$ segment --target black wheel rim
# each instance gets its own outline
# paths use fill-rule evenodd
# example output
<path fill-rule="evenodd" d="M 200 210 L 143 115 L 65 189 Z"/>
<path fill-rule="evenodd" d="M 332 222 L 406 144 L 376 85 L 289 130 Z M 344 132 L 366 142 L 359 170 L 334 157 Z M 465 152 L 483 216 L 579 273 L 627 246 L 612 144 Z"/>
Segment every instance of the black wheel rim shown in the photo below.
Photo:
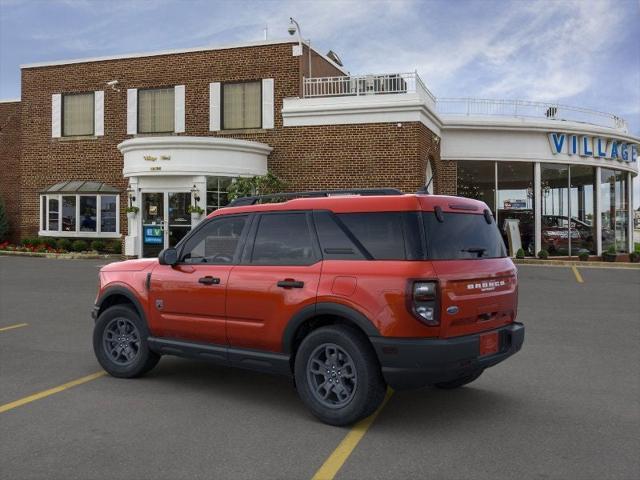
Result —
<path fill-rule="evenodd" d="M 325 343 L 315 348 L 308 359 L 307 366 L 307 376 L 311 392 L 316 400 L 325 407 L 332 408 L 341 408 L 347 405 L 354 397 L 357 386 L 357 378 L 355 365 L 350 355 L 338 345 L 331 343 Z"/>
<path fill-rule="evenodd" d="M 132 364 L 138 356 L 140 349 L 140 337 L 139 332 L 135 324 L 128 319 L 122 317 L 118 317 L 111 320 L 107 325 L 103 333 L 103 344 L 105 352 L 111 361 L 118 365 L 125 366 Z"/>

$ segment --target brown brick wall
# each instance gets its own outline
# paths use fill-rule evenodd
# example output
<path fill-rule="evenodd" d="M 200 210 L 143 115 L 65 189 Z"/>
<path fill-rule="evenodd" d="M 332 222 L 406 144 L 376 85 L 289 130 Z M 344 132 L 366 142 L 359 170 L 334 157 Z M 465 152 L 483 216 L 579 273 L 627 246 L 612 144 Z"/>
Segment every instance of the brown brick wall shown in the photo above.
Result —
<path fill-rule="evenodd" d="M 4 201 L 9 222 L 9 241 L 16 241 L 18 236 L 19 210 L 20 161 L 20 137 L 21 129 L 20 102 L 1 102 L 0 107 L 0 196 Z"/>
<path fill-rule="evenodd" d="M 288 182 L 289 189 L 368 187 L 396 187 L 408 192 L 414 191 L 424 183 L 427 157 L 432 154 L 439 175 L 436 187 L 447 182 L 447 170 L 439 164 L 439 147 L 430 131 L 418 123 L 405 123 L 399 128 L 396 123 L 302 127 L 283 127 L 281 111 L 284 97 L 298 97 L 302 73 L 300 57 L 291 56 L 291 43 L 239 48 L 22 69 L 22 153 L 20 163 L 25 174 L 20 179 L 20 199 L 23 205 L 20 223 L 22 237 L 37 233 L 39 215 L 38 192 L 57 182 L 74 179 L 103 181 L 126 191 L 127 181 L 122 177 L 123 159 L 116 145 L 131 136 L 126 134 L 126 89 L 186 85 L 186 132 L 178 135 L 201 136 L 217 135 L 259 141 L 270 145 L 274 148 L 269 158 L 269 168 Z M 275 128 L 269 130 L 209 132 L 209 82 L 240 81 L 263 78 L 275 78 Z M 51 138 L 51 94 L 90 91 L 105 90 L 105 137 L 77 140 Z M 340 71 L 317 55 L 314 59 L 322 68 L 314 66 L 313 75 L 340 75 Z M 126 234 L 125 194 L 121 198 L 121 233 Z M 117 79 L 119 92 L 111 90 L 105 83 Z"/>

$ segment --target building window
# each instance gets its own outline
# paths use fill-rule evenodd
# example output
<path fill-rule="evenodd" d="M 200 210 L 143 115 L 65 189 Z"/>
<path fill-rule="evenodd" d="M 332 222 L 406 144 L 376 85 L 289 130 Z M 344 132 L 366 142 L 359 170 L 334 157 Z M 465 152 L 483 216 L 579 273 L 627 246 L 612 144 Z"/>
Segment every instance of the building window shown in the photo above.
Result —
<path fill-rule="evenodd" d="M 496 169 L 495 162 L 489 161 L 459 161 L 457 165 L 457 195 L 465 197 L 480 200 L 487 204 L 495 217 Z"/>
<path fill-rule="evenodd" d="M 206 213 L 208 214 L 229 203 L 227 191 L 234 178 L 229 177 L 207 177 Z"/>
<path fill-rule="evenodd" d="M 261 82 L 255 82 L 231 83 L 223 84 L 222 129 L 254 129 L 261 128 L 262 124 L 262 105 Z"/>
<path fill-rule="evenodd" d="M 602 249 L 604 253 L 613 246 L 616 252 L 624 253 L 628 251 L 628 226 L 629 216 L 628 193 L 628 184 L 626 172 L 601 168 L 600 190 L 602 234 Z"/>
<path fill-rule="evenodd" d="M 498 193 L 497 212 L 498 225 L 505 243 L 512 255 L 516 254 L 518 249 L 522 248 L 527 255 L 535 256 L 535 239 L 533 163 L 523 162 L 497 162 Z M 520 236 L 519 242 L 513 238 L 509 238 L 509 222 L 516 222 Z"/>
<path fill-rule="evenodd" d="M 94 108 L 95 104 L 94 97 L 94 92 L 87 93 L 63 94 L 62 110 L 62 136 L 90 136 L 94 134 Z"/>
<path fill-rule="evenodd" d="M 175 90 L 172 86 L 171 88 L 151 89 L 138 90 L 138 133 L 163 133 L 174 132 L 175 110 Z"/>
<path fill-rule="evenodd" d="M 84 196 L 84 195 L 80 197 L 80 231 L 87 232 L 96 232 L 97 224 L 97 196 Z"/>
<path fill-rule="evenodd" d="M 76 196 L 62 196 L 62 231 L 76 231 Z"/>
<path fill-rule="evenodd" d="M 117 196 L 113 195 L 103 195 L 101 198 L 101 221 L 100 232 L 116 232 L 117 216 Z"/>
<path fill-rule="evenodd" d="M 64 237 L 119 237 L 119 195 L 63 194 L 42 194 L 41 199 L 41 214 L 42 222 L 40 235 L 45 235 Z"/>

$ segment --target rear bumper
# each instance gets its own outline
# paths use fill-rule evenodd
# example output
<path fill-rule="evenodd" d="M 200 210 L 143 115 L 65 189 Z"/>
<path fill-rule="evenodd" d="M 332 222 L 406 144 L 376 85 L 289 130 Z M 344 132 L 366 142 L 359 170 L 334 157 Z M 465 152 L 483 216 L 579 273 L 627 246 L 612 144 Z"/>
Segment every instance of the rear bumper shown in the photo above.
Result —
<path fill-rule="evenodd" d="M 381 337 L 370 337 L 381 365 L 384 378 L 391 387 L 398 390 L 420 387 L 436 383 L 450 381 L 469 373 L 496 365 L 520 350 L 524 340 L 524 325 L 518 322 L 495 330 L 500 334 L 500 349 L 497 354 L 479 357 L 480 334 L 444 339 L 408 339 Z"/>

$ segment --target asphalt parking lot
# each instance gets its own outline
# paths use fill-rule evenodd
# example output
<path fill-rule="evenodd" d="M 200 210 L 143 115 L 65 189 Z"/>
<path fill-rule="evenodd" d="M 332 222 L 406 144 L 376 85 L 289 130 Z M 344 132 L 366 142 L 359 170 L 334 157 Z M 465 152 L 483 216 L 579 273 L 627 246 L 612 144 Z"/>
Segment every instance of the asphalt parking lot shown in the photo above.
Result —
<path fill-rule="evenodd" d="M 148 376 L 133 381 L 99 376 L 39 399 L 30 396 L 101 371 L 91 351 L 92 323 L 88 314 L 96 293 L 98 267 L 105 261 L 76 260 L 0 257 L 0 479 L 136 479 L 226 478 L 241 479 L 311 479 L 351 429 L 322 425 L 305 410 L 289 380 L 166 356 Z M 423 390 L 394 393 L 334 478 L 353 479 L 515 479 L 640 479 L 640 270 L 580 268 L 581 284 L 571 268 L 520 266 L 520 319 L 528 327 L 523 350 L 510 360 L 487 371 L 477 382 L 456 391 Z M 27 397 L 33 401 L 2 411 L 2 407 Z"/>

